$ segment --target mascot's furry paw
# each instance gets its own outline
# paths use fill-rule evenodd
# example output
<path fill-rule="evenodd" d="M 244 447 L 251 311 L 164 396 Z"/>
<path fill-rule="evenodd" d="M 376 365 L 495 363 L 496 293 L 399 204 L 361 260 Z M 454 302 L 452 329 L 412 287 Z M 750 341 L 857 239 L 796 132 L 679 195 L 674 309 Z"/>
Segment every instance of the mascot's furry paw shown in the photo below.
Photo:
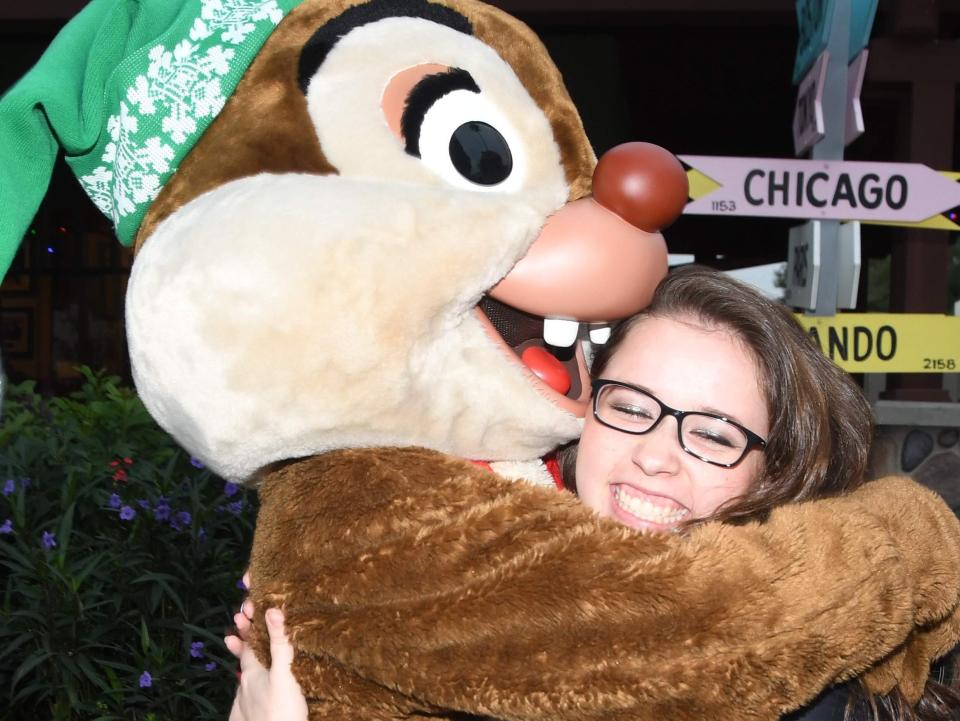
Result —
<path fill-rule="evenodd" d="M 913 660 L 941 654 L 957 641 L 960 594 L 960 522 L 935 494 L 905 479 L 885 479 L 843 498 L 779 509 L 763 524 L 701 526 L 686 537 L 642 535 L 594 516 L 571 496 L 505 480 L 458 459 L 421 449 L 371 449 L 337 452 L 278 468 L 265 479 L 251 567 L 257 608 L 284 605 L 292 640 L 300 650 L 295 671 L 309 698 L 329 715 L 380 718 L 455 710 L 511 719 L 650 719 L 738 721 L 743 718 L 774 719 L 809 700 L 830 682 L 853 675 L 895 650 L 915 630 L 938 643 L 911 641 L 907 650 Z M 913 691 L 903 665 L 891 658 L 886 677 Z M 938 544 L 937 564 L 927 563 Z"/>

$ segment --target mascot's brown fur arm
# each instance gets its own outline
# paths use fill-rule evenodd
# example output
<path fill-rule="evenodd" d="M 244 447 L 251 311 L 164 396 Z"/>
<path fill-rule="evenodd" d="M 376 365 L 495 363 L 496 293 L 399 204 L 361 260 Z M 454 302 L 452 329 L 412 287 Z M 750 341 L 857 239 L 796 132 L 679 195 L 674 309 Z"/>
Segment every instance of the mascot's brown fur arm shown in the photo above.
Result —
<path fill-rule="evenodd" d="M 939 656 L 958 640 L 957 604 L 960 593 L 960 526 L 937 496 L 904 479 L 879 480 L 846 497 L 780 509 L 766 523 L 735 527 L 709 523 L 682 537 L 642 535 L 595 517 L 572 496 L 503 479 L 460 460 L 421 449 L 369 449 L 330 453 L 276 470 L 265 479 L 251 566 L 256 606 L 284 605 L 298 658 L 294 669 L 311 702 L 311 718 L 386 719 L 455 709 L 510 719 L 713 719 L 773 719 L 808 700 L 833 680 L 849 677 L 894 652 L 913 633 L 915 647 L 902 648 L 878 683 L 899 682 L 909 696 L 917 697 L 929 660 L 903 650 Z M 262 657 L 266 648 L 261 634 L 256 640 Z"/>

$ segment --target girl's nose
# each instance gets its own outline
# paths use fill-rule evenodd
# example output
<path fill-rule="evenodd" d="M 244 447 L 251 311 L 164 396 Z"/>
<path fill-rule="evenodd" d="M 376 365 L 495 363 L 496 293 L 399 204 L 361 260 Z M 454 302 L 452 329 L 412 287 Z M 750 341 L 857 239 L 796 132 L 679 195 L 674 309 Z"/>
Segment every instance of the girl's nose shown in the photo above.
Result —
<path fill-rule="evenodd" d="M 683 451 L 678 441 L 676 419 L 664 416 L 653 430 L 643 435 L 635 436 L 631 457 L 632 461 L 647 475 L 674 474 L 680 469 L 680 457 Z"/>

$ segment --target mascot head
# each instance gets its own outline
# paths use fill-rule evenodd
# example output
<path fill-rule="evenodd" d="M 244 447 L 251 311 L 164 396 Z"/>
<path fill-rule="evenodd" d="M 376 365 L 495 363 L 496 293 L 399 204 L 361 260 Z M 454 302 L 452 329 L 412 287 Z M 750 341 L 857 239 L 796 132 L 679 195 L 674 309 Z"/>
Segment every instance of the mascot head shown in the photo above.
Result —
<path fill-rule="evenodd" d="M 59 143 L 87 192 L 115 224 L 120 239 L 138 247 L 127 295 L 127 326 L 134 379 L 148 410 L 181 444 L 226 478 L 244 480 L 269 463 L 350 446 L 415 445 L 482 460 L 531 460 L 578 435 L 588 393 L 583 346 L 604 340 L 608 323 L 643 307 L 666 268 L 666 249 L 658 231 L 678 214 L 687 196 L 682 166 L 664 151 L 640 144 L 614 149 L 597 164 L 578 115 L 546 50 L 527 27 L 496 9 L 472 0 L 92 0 L 0 107 L 0 162 L 0 248 L 9 260 L 47 184 L 37 166 L 51 164 Z"/>

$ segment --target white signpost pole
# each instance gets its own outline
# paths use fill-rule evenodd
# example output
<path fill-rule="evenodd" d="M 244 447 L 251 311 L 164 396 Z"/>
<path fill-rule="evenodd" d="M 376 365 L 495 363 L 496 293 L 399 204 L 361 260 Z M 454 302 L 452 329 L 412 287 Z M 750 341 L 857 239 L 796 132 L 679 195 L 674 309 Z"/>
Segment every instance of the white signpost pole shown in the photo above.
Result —
<path fill-rule="evenodd" d="M 815 160 L 842 160 L 845 144 L 847 103 L 847 59 L 849 54 L 851 7 L 849 0 L 837 0 L 833 4 L 833 16 L 827 20 L 830 24 L 827 46 L 828 58 L 822 97 L 824 124 L 824 137 L 813 146 L 811 158 Z M 833 316 L 837 310 L 840 259 L 839 244 L 840 223 L 836 220 L 822 220 L 820 231 L 820 274 L 811 314 L 818 316 Z"/>

